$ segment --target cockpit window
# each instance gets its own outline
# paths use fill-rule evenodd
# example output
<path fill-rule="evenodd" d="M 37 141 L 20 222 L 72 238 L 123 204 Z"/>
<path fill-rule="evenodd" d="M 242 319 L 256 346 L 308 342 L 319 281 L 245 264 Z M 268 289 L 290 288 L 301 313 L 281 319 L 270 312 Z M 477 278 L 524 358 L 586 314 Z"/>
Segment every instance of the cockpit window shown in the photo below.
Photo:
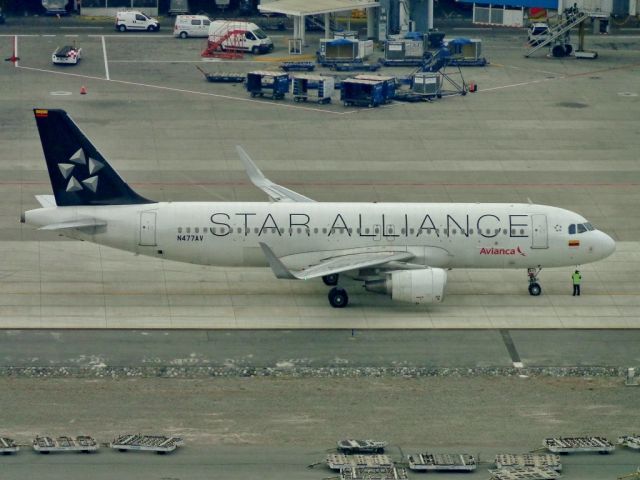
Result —
<path fill-rule="evenodd" d="M 574 235 L 576 232 L 576 226 L 575 224 L 571 224 L 568 229 L 568 233 L 571 235 Z"/>
<path fill-rule="evenodd" d="M 587 229 L 584 224 L 578 224 L 577 226 L 578 230 L 578 234 L 583 233 L 587 231 Z"/>
<path fill-rule="evenodd" d="M 596 229 L 591 225 L 593 224 L 587 223 L 584 224 L 588 231 L 593 231 Z"/>

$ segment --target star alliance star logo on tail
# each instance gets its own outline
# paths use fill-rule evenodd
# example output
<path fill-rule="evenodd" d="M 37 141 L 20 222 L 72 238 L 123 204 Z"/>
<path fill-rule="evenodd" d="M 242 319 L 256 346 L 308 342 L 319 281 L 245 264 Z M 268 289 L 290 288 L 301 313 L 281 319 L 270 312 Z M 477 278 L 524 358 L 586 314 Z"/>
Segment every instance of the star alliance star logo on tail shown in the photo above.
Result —
<path fill-rule="evenodd" d="M 102 163 L 86 155 L 84 151 L 80 148 L 67 161 L 71 163 L 59 163 L 58 167 L 65 180 L 68 180 L 66 191 L 71 192 L 80 191 L 84 188 L 89 190 L 95 194 L 97 191 L 99 178 L 95 174 L 105 166 Z M 88 171 L 88 177 L 79 181 L 72 174 L 76 168 L 80 169 L 83 165 Z M 77 172 L 81 174 L 82 172 Z"/>

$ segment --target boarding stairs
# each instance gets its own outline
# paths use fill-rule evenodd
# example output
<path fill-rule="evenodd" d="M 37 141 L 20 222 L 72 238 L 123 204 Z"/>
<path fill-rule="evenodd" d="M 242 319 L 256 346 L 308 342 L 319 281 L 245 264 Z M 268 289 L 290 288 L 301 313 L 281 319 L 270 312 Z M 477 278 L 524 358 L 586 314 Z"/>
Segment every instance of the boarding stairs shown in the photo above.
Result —
<path fill-rule="evenodd" d="M 228 28 L 222 33 L 214 35 L 214 40 L 209 39 L 205 48 L 201 54 L 202 57 L 213 58 L 236 59 L 244 57 L 241 50 L 242 47 L 240 39 L 245 35 L 246 31 L 245 30 Z"/>
<path fill-rule="evenodd" d="M 580 11 L 569 17 L 554 27 L 549 29 L 547 38 L 543 41 L 529 49 L 524 57 L 528 57 L 537 51 L 544 47 L 555 43 L 559 38 L 567 35 L 571 29 L 590 18 L 590 14 L 584 11 Z"/>

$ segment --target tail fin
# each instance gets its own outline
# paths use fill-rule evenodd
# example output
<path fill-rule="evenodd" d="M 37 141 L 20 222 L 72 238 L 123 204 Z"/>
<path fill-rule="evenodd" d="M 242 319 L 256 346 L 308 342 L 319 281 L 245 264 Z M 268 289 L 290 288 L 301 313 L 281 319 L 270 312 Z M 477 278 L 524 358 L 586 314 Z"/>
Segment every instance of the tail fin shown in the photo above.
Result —
<path fill-rule="evenodd" d="M 56 109 L 34 109 L 35 117 L 57 206 L 146 204 L 153 202 L 142 197 L 132 190 L 127 184 L 107 162 L 76 125 L 65 111 Z"/>

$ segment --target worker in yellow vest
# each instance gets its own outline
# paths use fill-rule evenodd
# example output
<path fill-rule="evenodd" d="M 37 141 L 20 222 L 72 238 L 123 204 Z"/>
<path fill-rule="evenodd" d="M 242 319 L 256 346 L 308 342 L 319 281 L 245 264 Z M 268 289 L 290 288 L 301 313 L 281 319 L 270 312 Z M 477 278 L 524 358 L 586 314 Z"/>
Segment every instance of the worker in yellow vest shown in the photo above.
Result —
<path fill-rule="evenodd" d="M 581 278 L 582 278 L 580 273 L 579 270 L 574 270 L 576 271 L 572 274 L 573 292 L 573 296 L 580 296 L 580 288 Z"/>

